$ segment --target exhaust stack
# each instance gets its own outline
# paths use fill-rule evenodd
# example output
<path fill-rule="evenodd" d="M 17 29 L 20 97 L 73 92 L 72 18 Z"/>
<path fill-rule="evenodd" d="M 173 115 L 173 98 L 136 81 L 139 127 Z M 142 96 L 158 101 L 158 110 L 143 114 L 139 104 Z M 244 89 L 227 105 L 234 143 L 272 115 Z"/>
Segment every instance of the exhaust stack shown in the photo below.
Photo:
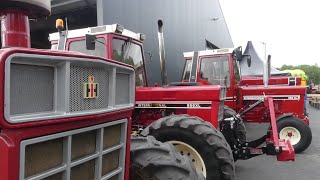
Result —
<path fill-rule="evenodd" d="M 31 0 L 33 1 L 27 0 L 0 0 L 0 7 L 1 31 L 1 41 L 2 47 L 22 47 L 29 48 L 31 47 L 30 34 L 29 17 L 34 19 L 50 15 L 51 9 L 51 0 Z"/>
<path fill-rule="evenodd" d="M 165 49 L 164 45 L 163 28 L 163 22 L 162 20 L 158 20 L 158 34 L 159 50 L 160 63 L 161 77 L 162 85 L 166 85 L 167 83 L 167 75 L 165 63 Z"/>
<path fill-rule="evenodd" d="M 271 55 L 268 55 L 268 58 L 265 60 L 264 65 L 264 71 L 263 75 L 264 87 L 266 88 L 268 87 L 268 83 L 269 79 L 271 76 Z"/>

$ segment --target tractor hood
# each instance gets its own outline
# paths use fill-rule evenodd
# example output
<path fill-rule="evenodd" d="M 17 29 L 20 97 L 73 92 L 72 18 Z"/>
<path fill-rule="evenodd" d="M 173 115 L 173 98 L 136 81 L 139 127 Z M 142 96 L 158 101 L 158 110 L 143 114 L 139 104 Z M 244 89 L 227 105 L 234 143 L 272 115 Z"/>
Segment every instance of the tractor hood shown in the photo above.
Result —
<path fill-rule="evenodd" d="M 264 65 L 263 61 L 259 56 L 251 41 L 248 41 L 244 54 L 249 54 L 251 57 L 251 65 L 249 68 L 246 61 L 242 60 L 240 61 L 241 75 L 242 76 L 263 76 L 263 69 Z M 271 76 L 291 76 L 291 74 L 287 72 L 281 71 L 278 70 L 272 67 L 271 68 Z"/>
<path fill-rule="evenodd" d="M 136 101 L 217 101 L 224 100 L 226 91 L 225 87 L 217 86 L 166 86 L 164 87 L 137 87 L 136 90 Z"/>

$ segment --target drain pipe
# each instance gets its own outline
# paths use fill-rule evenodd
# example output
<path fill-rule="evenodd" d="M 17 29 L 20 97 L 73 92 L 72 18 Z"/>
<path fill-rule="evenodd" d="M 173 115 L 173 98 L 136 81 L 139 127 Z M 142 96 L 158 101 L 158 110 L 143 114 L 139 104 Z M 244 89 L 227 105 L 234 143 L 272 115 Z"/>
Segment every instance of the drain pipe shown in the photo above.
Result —
<path fill-rule="evenodd" d="M 267 88 L 268 86 L 268 82 L 271 75 L 271 55 L 268 55 L 268 57 L 264 62 L 264 71 L 263 75 L 264 87 Z"/>
<path fill-rule="evenodd" d="M 162 20 L 158 20 L 158 34 L 159 50 L 160 63 L 161 77 L 162 85 L 167 85 L 167 75 L 165 63 L 165 49 L 164 45 L 163 28 L 163 22 Z"/>

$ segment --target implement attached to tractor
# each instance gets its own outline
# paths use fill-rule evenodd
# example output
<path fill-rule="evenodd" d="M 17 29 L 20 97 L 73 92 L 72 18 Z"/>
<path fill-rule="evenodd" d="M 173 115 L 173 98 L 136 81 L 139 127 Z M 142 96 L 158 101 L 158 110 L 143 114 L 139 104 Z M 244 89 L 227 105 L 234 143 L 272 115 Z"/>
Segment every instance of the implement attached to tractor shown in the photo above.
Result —
<path fill-rule="evenodd" d="M 256 140 L 249 142 L 244 142 L 239 139 L 240 135 L 235 135 L 236 138 L 231 138 L 233 137 L 226 138 L 231 147 L 232 147 L 235 160 L 236 159 L 247 159 L 264 154 L 271 155 L 277 155 L 278 161 L 286 161 L 295 159 L 295 155 L 294 150 L 289 140 L 281 139 L 280 140 L 278 136 L 276 120 L 274 110 L 274 106 L 273 97 L 266 97 L 259 100 L 253 104 L 247 109 L 238 114 L 234 115 L 229 118 L 224 119 L 230 122 L 226 127 L 225 122 L 222 128 L 225 129 L 229 129 L 229 133 L 227 130 L 222 131 L 225 136 L 229 136 L 233 132 L 237 133 L 237 131 L 232 131 L 229 127 L 236 129 L 238 124 L 242 121 L 241 116 L 263 103 L 265 107 L 268 107 L 270 111 L 270 115 L 271 129 L 266 135 Z M 263 147 L 257 148 L 257 147 L 264 143 L 267 145 Z M 232 139 L 235 141 L 228 141 L 228 140 Z"/>

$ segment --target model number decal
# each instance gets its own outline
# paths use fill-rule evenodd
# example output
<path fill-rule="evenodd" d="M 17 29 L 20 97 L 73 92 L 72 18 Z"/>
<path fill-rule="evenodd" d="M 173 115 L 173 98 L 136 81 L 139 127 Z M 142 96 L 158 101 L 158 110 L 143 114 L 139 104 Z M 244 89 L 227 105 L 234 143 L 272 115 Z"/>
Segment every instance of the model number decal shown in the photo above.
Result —
<path fill-rule="evenodd" d="M 298 95 L 272 95 L 271 98 L 272 96 L 273 100 L 300 100 L 300 96 Z M 244 95 L 243 100 L 259 100 L 265 98 L 264 96 L 245 96 Z"/>
<path fill-rule="evenodd" d="M 187 104 L 187 107 L 201 107 L 200 104 Z"/>
<path fill-rule="evenodd" d="M 291 100 L 299 100 L 301 98 L 298 96 L 289 96 L 288 99 Z"/>
<path fill-rule="evenodd" d="M 211 104 L 198 104 L 194 103 L 184 104 L 170 104 L 154 103 L 142 103 L 140 104 L 136 104 L 136 108 L 174 108 L 179 109 L 177 108 L 184 109 L 182 108 L 191 109 L 195 108 L 198 109 L 211 109 Z"/>
<path fill-rule="evenodd" d="M 166 107 L 166 105 L 164 104 L 159 104 L 155 103 L 153 104 L 137 104 L 137 107 Z"/>

